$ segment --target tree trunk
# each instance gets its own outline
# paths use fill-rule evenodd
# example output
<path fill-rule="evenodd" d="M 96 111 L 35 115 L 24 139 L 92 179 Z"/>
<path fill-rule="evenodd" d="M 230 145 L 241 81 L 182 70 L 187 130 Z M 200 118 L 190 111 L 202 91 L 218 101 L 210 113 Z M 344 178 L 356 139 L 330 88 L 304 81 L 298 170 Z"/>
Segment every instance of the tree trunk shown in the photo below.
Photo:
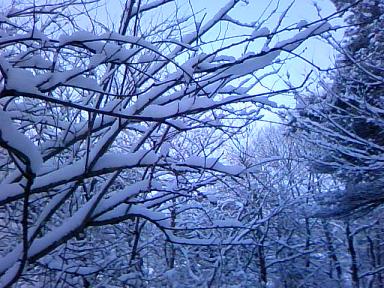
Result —
<path fill-rule="evenodd" d="M 347 244 L 349 255 L 350 253 L 351 261 L 351 273 L 352 283 L 352 287 L 356 288 L 360 288 L 359 278 L 358 273 L 357 258 L 356 251 L 354 245 L 354 236 L 351 234 L 349 222 L 348 224 L 347 222 L 346 227 Z"/>
<path fill-rule="evenodd" d="M 260 282 L 264 285 L 268 284 L 267 283 L 267 270 L 265 257 L 264 248 L 263 244 L 259 246 L 258 247 L 258 254 L 259 262 L 260 268 L 259 266 L 260 278 Z"/>
<path fill-rule="evenodd" d="M 329 229 L 325 220 L 322 220 L 322 224 L 326 241 L 328 253 L 328 256 L 331 262 L 330 275 L 331 278 L 333 278 L 333 274 L 332 269 L 333 271 L 333 265 L 334 265 L 336 272 L 337 277 L 340 282 L 342 279 L 342 271 L 340 263 L 336 253 L 335 248 L 333 244 L 333 240 L 330 232 Z"/>

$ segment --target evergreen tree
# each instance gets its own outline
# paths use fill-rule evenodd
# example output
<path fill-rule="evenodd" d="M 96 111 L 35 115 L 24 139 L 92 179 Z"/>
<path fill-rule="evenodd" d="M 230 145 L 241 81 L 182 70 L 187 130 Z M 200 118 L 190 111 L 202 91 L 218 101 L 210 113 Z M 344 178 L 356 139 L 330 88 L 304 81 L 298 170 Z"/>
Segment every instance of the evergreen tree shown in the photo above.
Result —
<path fill-rule="evenodd" d="M 349 27 L 345 33 L 345 40 L 339 47 L 341 54 L 336 62 L 336 72 L 331 75 L 332 85 L 325 85 L 326 91 L 322 97 L 317 96 L 306 100 L 310 103 L 299 113 L 298 125 L 302 130 L 301 136 L 319 149 L 312 149 L 308 155 L 313 163 L 313 167 L 317 172 L 334 173 L 341 179 L 345 187 L 338 194 L 333 191 L 328 203 L 338 203 L 337 207 L 333 207 L 331 214 L 343 214 L 363 208 L 370 208 L 381 204 L 384 200 L 384 183 L 381 179 L 383 175 L 384 132 L 384 71 L 383 67 L 384 57 L 384 1 L 378 0 L 346 1 L 334 0 L 335 7 L 340 10 L 345 9 L 349 4 L 345 20 Z"/>

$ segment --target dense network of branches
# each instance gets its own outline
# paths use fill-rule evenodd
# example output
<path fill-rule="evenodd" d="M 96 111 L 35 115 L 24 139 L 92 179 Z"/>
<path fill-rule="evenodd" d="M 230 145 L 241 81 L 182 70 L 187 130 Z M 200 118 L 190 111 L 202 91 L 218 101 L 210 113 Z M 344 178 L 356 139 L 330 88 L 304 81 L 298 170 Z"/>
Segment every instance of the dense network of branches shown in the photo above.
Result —
<path fill-rule="evenodd" d="M 347 183 L 350 191 L 381 186 L 382 127 L 380 94 L 382 91 L 382 13 L 367 15 L 373 5 L 383 8 L 381 1 L 336 2 L 339 11 L 327 17 L 319 16 L 311 21 L 289 18 L 293 3 L 285 6 L 283 1 L 270 1 L 250 24 L 235 15 L 253 5 L 247 1 L 229 0 L 212 10 L 195 10 L 194 1 L 181 0 L 100 1 L 100 0 L 14 1 L 0 11 L 0 287 L 375 287 L 383 284 L 383 258 L 380 208 L 363 219 L 344 219 L 344 222 L 313 218 L 308 209 Z M 319 97 L 298 115 L 295 125 L 301 139 L 284 136 L 279 127 L 256 131 L 253 129 L 263 112 L 279 106 L 271 100 L 275 95 L 299 94 L 310 75 L 304 75 L 297 87 L 282 76 L 290 61 L 309 63 L 298 48 L 304 48 L 308 40 L 335 29 L 330 25 L 339 12 L 352 11 L 348 25 L 358 25 L 348 31 L 347 43 L 337 47 L 344 54 L 337 63 L 337 75 L 323 100 Z M 303 147 L 313 155 L 316 170 L 308 170 L 302 157 Z M 362 199 L 346 193 L 341 198 L 348 209 Z M 318 174 L 319 170 L 336 174 Z"/>
<path fill-rule="evenodd" d="M 22 278 L 26 281 L 41 281 L 45 271 L 61 270 L 80 277 L 70 280 L 74 283 L 84 275 L 94 274 L 119 261 L 122 253 L 106 251 L 118 231 L 108 232 L 116 224 L 130 222 L 129 238 L 140 239 L 140 231 L 147 222 L 155 226 L 170 243 L 201 245 L 245 244 L 250 242 L 247 235 L 258 223 L 250 222 L 243 233 L 221 238 L 209 231 L 215 228 L 239 226 L 230 222 L 215 223 L 200 213 L 202 223 L 176 220 L 209 208 L 198 205 L 206 186 L 225 176 L 238 176 L 245 168 L 240 166 L 230 167 L 221 163 L 219 147 L 235 133 L 259 118 L 260 108 L 275 105 L 268 98 L 282 91 L 260 90 L 268 77 L 276 73 L 287 57 L 286 52 L 292 51 L 309 38 L 329 30 L 330 26 L 324 19 L 294 27 L 284 26 L 281 20 L 270 30 L 263 26 L 263 20 L 249 24 L 233 19 L 229 13 L 244 2 L 231 0 L 212 15 L 197 20 L 198 15 L 190 11 L 182 15 L 180 3 L 168 0 L 146 1 L 126 1 L 121 8 L 119 20 L 107 21 L 109 15 L 102 15 L 103 3 L 99 1 L 37 1 L 31 4 L 21 0 L 1 12 L 0 63 L 1 79 L 0 96 L 1 192 L 0 196 L 1 216 L 4 225 L 2 233 L 1 286 L 9 286 Z M 231 38 L 219 30 L 222 26 L 247 28 L 248 33 Z M 129 264 L 138 258 L 138 249 L 133 246 Z M 234 48 L 242 50 L 238 56 L 229 52 Z M 95 251 L 89 248 L 90 243 L 97 244 Z"/>

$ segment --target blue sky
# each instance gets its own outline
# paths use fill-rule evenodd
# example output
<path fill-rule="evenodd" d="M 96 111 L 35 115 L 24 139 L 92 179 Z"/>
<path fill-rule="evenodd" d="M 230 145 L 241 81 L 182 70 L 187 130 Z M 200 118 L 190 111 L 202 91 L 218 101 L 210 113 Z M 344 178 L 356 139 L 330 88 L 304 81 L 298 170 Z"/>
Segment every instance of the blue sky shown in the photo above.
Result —
<path fill-rule="evenodd" d="M 266 15 L 274 9 L 278 5 L 277 11 L 265 25 L 269 28 L 273 27 L 283 11 L 292 3 L 292 7 L 284 19 L 283 25 L 295 24 L 301 20 L 306 20 L 310 22 L 319 18 L 315 3 L 321 10 L 321 16 L 326 16 L 334 12 L 335 9 L 330 0 L 248 0 L 248 5 L 242 2 L 237 5 L 235 10 L 230 15 L 234 18 L 247 23 L 255 22 L 260 18 L 264 10 Z M 207 19 L 227 3 L 230 0 L 176 0 L 180 9 L 180 14 L 188 11 L 191 5 L 195 12 L 201 12 L 196 16 L 201 18 L 206 14 L 205 20 Z M 324 68 L 328 67 L 333 62 L 334 50 L 330 47 L 322 42 L 317 40 L 313 40 L 308 43 L 305 55 L 309 60 L 313 60 L 316 64 Z M 115 9 L 123 6 L 124 0 L 102 0 L 101 3 L 105 2 L 107 6 L 105 10 L 112 17 L 109 19 L 119 19 L 121 9 Z M 0 4 L 0 8 L 10 5 L 14 1 L 10 0 L 2 0 Z M 291 74 L 297 74 L 303 72 L 301 68 L 293 66 Z M 241 29 L 236 29 L 232 26 L 228 32 L 231 34 L 242 33 Z M 33 2 L 23 0 L 21 2 Z"/>
<path fill-rule="evenodd" d="M 239 3 L 233 13 L 229 14 L 233 17 L 244 22 L 250 23 L 258 20 L 265 9 L 267 9 L 266 15 L 274 9 L 279 2 L 278 7 L 276 12 L 273 16 L 264 26 L 271 27 L 275 25 L 279 17 L 291 3 L 293 3 L 292 7 L 284 19 L 283 26 L 298 23 L 301 19 L 310 22 L 320 18 L 317 11 L 316 6 L 320 8 L 320 15 L 323 17 L 335 12 L 335 8 L 330 0 L 319 0 L 315 1 L 307 0 L 297 0 L 293 1 L 289 0 L 249 0 L 247 5 L 244 3 Z M 307 55 L 316 62 L 315 63 L 323 67 L 327 67 L 332 59 L 334 52 L 329 46 L 320 41 L 316 40 L 310 42 Z M 209 15 L 211 15 L 226 3 L 229 1 L 227 0 L 183 0 L 185 6 L 189 5 L 189 1 L 194 8 L 195 11 L 203 11 Z"/>
<path fill-rule="evenodd" d="M 275 26 L 283 12 L 293 3 L 291 8 L 284 18 L 282 25 L 284 27 L 291 25 L 295 25 L 302 20 L 306 20 L 309 23 L 331 14 L 335 12 L 335 8 L 330 0 L 319 0 L 315 1 L 305 0 L 295 0 L 297 1 L 282 0 L 278 1 L 274 0 L 249 0 L 247 4 L 243 3 L 239 3 L 235 10 L 229 15 L 236 19 L 249 23 L 262 19 L 276 8 L 276 11 L 270 19 L 262 25 L 272 30 Z M 296 50 L 301 56 L 323 69 L 326 69 L 333 64 L 336 56 L 336 52 L 324 39 L 312 38 Z M 298 60 L 288 61 L 281 72 L 285 77 L 288 72 L 290 76 L 290 81 L 297 85 L 302 82 L 306 75 L 312 70 L 314 79 L 319 75 L 315 68 L 304 61 Z M 184 0 L 184 6 L 192 5 L 194 11 L 201 11 L 200 18 L 206 13 L 211 15 L 229 1 L 226 0 Z M 289 97 L 283 95 L 273 98 L 280 105 L 284 105 L 292 107 L 296 104 L 293 97 Z M 266 83 L 267 86 L 272 86 L 276 89 L 280 89 L 284 86 L 282 82 L 277 79 L 272 77 L 270 83 Z M 232 25 L 230 33 L 233 34 L 240 33 L 250 33 L 248 29 L 234 28 Z M 277 117 L 265 111 L 266 120 L 279 121 Z M 335 34 L 336 38 L 341 39 L 342 33 L 341 31 Z M 241 48 L 239 51 L 231 51 L 237 54 L 242 54 Z M 335 24 L 341 24 L 341 20 L 332 23 Z M 290 37 L 289 33 L 281 36 Z M 276 41 L 280 40 L 278 35 Z M 276 80 L 278 83 L 271 83 Z"/>
<path fill-rule="evenodd" d="M 275 13 L 262 25 L 272 30 L 282 13 L 293 3 L 291 8 L 283 20 L 282 27 L 291 25 L 295 25 L 301 20 L 305 20 L 311 22 L 336 11 L 330 0 L 279 0 L 248 0 L 238 4 L 230 16 L 245 23 L 258 22 L 259 19 L 265 19 L 266 15 L 270 14 L 273 9 L 276 9 Z M 302 56 L 324 69 L 330 66 L 334 62 L 335 50 L 322 40 L 316 39 L 312 39 L 295 52 L 303 52 Z M 180 8 L 179 15 L 190 13 L 191 6 L 197 14 L 196 19 L 208 19 L 230 0 L 177 0 L 176 3 Z M 300 60 L 294 60 L 287 63 L 282 71 L 285 75 L 289 73 L 291 81 L 295 84 L 300 83 L 307 73 L 314 69 L 310 65 Z M 121 9 L 116 7 L 123 7 L 124 0 L 101 0 L 106 3 L 105 15 L 99 14 L 98 17 L 105 18 L 107 14 L 111 14 L 109 20 L 115 19 L 119 19 Z M 242 29 L 229 24 L 226 31 L 229 35 L 244 34 L 250 34 L 253 29 Z M 280 104 L 292 106 L 294 102 L 292 98 L 280 98 L 278 100 Z M 241 48 L 225 52 L 236 54 L 240 56 L 243 52 Z M 2 0 L 0 6 L 7 6 L 13 1 L 9 0 Z M 282 88 L 275 84 L 269 83 L 267 85 L 275 85 L 275 89 Z M 173 11 L 174 6 L 170 6 L 168 10 Z M 162 13 L 167 14 L 166 7 Z M 342 34 L 338 33 L 336 36 L 340 38 Z M 320 8 L 320 16 L 318 15 L 319 11 L 316 7 Z M 252 49 L 261 49 L 256 46 Z M 211 49 L 215 49 L 214 44 Z M 31 2 L 29 1 L 20 1 L 23 2 Z M 279 35 L 276 39 L 278 42 Z"/>

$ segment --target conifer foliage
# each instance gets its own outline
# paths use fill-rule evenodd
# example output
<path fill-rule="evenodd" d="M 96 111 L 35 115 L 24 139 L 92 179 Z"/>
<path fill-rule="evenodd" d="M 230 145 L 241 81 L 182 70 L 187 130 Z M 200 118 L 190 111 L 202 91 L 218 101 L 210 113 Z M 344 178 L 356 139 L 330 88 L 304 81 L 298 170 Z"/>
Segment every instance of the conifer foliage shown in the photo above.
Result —
<path fill-rule="evenodd" d="M 333 191 L 329 196 L 329 200 L 326 205 L 330 203 L 338 203 L 337 207 L 331 208 L 331 214 L 345 214 L 356 210 L 375 207 L 383 203 L 384 197 L 383 167 L 384 139 L 384 74 L 383 66 L 384 62 L 384 4 L 382 0 L 338 1 L 334 0 L 334 4 L 340 10 L 350 6 L 345 15 L 345 21 L 348 26 L 342 45 L 333 44 L 341 52 L 336 64 L 336 71 L 331 74 L 331 84 L 324 85 L 325 91 L 321 98 L 317 95 L 306 100 L 308 105 L 298 113 L 301 115 L 298 125 L 302 128 L 302 136 L 317 149 L 308 154 L 312 162 L 312 167 L 318 172 L 336 174 L 344 184 L 345 188 L 337 192 Z"/>

